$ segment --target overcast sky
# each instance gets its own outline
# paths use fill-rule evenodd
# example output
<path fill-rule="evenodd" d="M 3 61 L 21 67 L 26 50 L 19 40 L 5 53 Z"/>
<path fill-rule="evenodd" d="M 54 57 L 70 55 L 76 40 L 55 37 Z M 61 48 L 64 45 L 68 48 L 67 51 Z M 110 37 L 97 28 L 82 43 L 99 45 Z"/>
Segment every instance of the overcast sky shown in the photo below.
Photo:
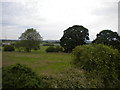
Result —
<path fill-rule="evenodd" d="M 43 38 L 45 40 L 59 40 L 63 35 L 63 31 L 70 27 L 74 25 L 81 25 L 88 29 L 89 31 L 90 40 L 92 40 L 96 38 L 96 34 L 103 30 L 107 29 L 118 32 L 118 1 L 120 0 L 2 0 L 0 4 L 1 8 L 0 7 L 0 12 L 2 12 L 1 16 L 0 14 L 0 19 L 2 19 L 2 23 L 0 23 L 2 26 L 2 31 L 3 35 L 0 38 L 7 39 L 18 39 L 23 32 L 27 29 L 29 28 L 33 28 L 37 30 Z"/>

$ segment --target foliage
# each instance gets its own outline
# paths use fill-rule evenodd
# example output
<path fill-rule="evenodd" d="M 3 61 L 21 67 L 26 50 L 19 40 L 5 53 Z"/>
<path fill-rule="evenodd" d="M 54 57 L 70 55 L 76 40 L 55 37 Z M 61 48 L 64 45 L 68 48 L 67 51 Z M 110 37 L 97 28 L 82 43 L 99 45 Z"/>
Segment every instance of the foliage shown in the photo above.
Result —
<path fill-rule="evenodd" d="M 40 44 L 39 46 L 34 48 L 34 50 L 39 50 L 40 48 Z"/>
<path fill-rule="evenodd" d="M 46 51 L 47 52 L 62 52 L 63 51 L 62 47 L 58 46 L 54 47 L 56 46 L 51 46 L 47 48 Z"/>
<path fill-rule="evenodd" d="M 47 52 L 55 52 L 55 48 L 52 46 L 51 46 L 47 48 L 46 51 Z"/>
<path fill-rule="evenodd" d="M 120 50 L 120 36 L 116 33 L 118 32 L 114 32 L 110 30 L 105 30 L 101 31 L 98 35 L 97 33 L 97 37 L 93 42 L 93 43 L 97 43 L 97 44 L 101 43 L 107 45 L 111 46 L 109 45 L 113 46 L 112 47 Z"/>
<path fill-rule="evenodd" d="M 15 48 L 20 52 L 23 50 L 21 41 L 16 41 L 14 44 Z"/>
<path fill-rule="evenodd" d="M 31 70 L 32 69 L 24 65 L 18 64 L 14 64 L 16 65 L 12 65 L 7 67 L 3 67 L 2 80 L 3 81 L 2 84 L 3 89 L 8 88 L 15 88 L 13 89 L 18 88 L 41 88 L 45 87 L 46 84 L 45 84 L 39 76 L 36 75 L 38 74 L 36 74 Z"/>
<path fill-rule="evenodd" d="M 47 46 L 41 46 L 41 49 L 36 51 L 32 51 L 31 53 L 23 52 L 3 52 L 2 55 L 3 59 L 2 57 L 2 64 L 3 62 L 2 66 L 6 66 L 17 63 L 25 64 L 31 66 L 31 67 L 36 73 L 41 74 L 39 73 L 52 74 L 59 73 L 61 71 L 70 66 L 71 57 L 70 54 L 64 53 L 60 52 L 62 53 L 46 53 Z"/>
<path fill-rule="evenodd" d="M 95 79 L 91 80 L 88 80 L 85 76 L 85 72 L 84 70 L 80 70 L 76 68 L 68 68 L 59 73 L 60 74 L 55 75 L 47 74 L 49 75 L 43 74 L 39 76 L 37 76 L 33 71 L 32 73 L 31 69 L 24 65 L 16 64 L 16 65 L 5 67 L 3 69 L 3 89 L 10 88 L 15 88 L 13 89 L 22 88 L 20 89 L 25 88 L 92 88 L 101 87 L 103 86 L 101 82 L 100 84 L 100 80 Z"/>
<path fill-rule="evenodd" d="M 64 49 L 60 46 L 56 46 L 56 48 L 55 46 L 56 52 L 62 52 L 63 50 Z"/>
<path fill-rule="evenodd" d="M 64 31 L 64 35 L 63 36 L 60 40 L 61 47 L 62 46 L 65 50 L 65 52 L 71 52 L 73 48 L 77 47 L 75 46 L 86 44 L 86 41 L 89 40 L 89 36 L 88 29 L 84 28 L 83 26 L 75 25 L 71 27 L 70 27 L 66 30 Z"/>
<path fill-rule="evenodd" d="M 24 48 L 25 43 L 24 45 L 23 41 L 18 41 L 14 43 L 15 48 L 20 52 L 24 50 L 27 51 L 27 49 L 28 48 Z M 34 51 L 35 50 L 39 50 L 40 49 L 40 45 L 39 45 L 35 47 L 33 46 Z M 33 41 L 31 42 L 35 44 L 36 42 L 37 41 L 33 42 Z M 30 44 L 28 45 L 31 45 L 31 43 L 29 41 Z M 27 45 L 25 46 L 27 47 Z"/>
<path fill-rule="evenodd" d="M 40 35 L 35 29 L 31 28 L 32 29 L 28 29 L 23 33 L 22 34 L 19 38 L 21 41 L 20 40 L 21 45 L 20 43 L 21 47 L 22 47 L 26 50 L 24 51 L 30 52 L 32 48 L 33 49 L 40 49 L 38 48 L 42 39 L 42 37 Z"/>
<path fill-rule="evenodd" d="M 43 44 L 43 46 L 53 46 L 55 45 L 50 43 L 47 43 Z"/>
<path fill-rule="evenodd" d="M 42 86 L 48 88 L 104 88 L 103 79 L 101 79 L 101 77 L 96 75 L 95 73 L 88 73 L 88 71 L 83 70 L 78 67 L 77 68 L 65 69 L 68 68 L 72 65 L 70 65 L 71 59 L 71 55 L 67 53 L 45 53 L 47 46 L 41 46 L 41 50 L 30 52 L 32 53 L 20 52 L 10 52 L 12 53 L 7 52 L 3 52 L 3 67 L 4 65 L 6 66 L 15 63 L 23 63 L 31 66 L 34 71 L 40 75 L 40 80 L 43 81 L 45 86 L 41 85 Z M 41 77 L 41 73 L 45 73 L 42 75 Z M 101 49 L 98 50 L 102 50 L 102 47 Z M 13 81 L 13 80 L 14 79 L 10 80 Z M 87 55 L 86 58 L 87 60 Z M 115 84 L 117 85 L 116 82 Z M 114 86 L 113 87 L 114 89 Z"/>
<path fill-rule="evenodd" d="M 14 51 L 15 50 L 13 46 L 11 45 L 5 45 L 4 47 L 4 51 Z"/>
<path fill-rule="evenodd" d="M 52 88 L 73 88 L 71 89 L 80 88 L 102 88 L 103 86 L 103 84 L 99 81 L 101 80 L 94 78 L 96 79 L 88 80 L 85 76 L 85 72 L 84 70 L 80 70 L 76 68 L 69 68 L 67 69 L 66 69 L 61 72 L 57 75 L 43 75 L 43 79 L 45 83 L 46 82 L 49 86 L 47 87 Z"/>
<path fill-rule="evenodd" d="M 94 44 L 92 45 L 85 45 L 76 47 L 73 51 L 73 63 L 74 65 L 87 71 L 87 74 L 86 74 L 88 78 L 94 78 L 96 77 L 101 79 L 104 85 L 104 87 L 111 88 L 115 87 L 119 87 L 120 86 L 120 82 L 119 77 L 120 79 L 120 73 L 119 75 L 120 71 L 119 72 L 120 68 L 120 52 L 119 54 L 118 50 L 115 50 L 107 46 L 100 44 L 96 45 L 98 44 Z"/>

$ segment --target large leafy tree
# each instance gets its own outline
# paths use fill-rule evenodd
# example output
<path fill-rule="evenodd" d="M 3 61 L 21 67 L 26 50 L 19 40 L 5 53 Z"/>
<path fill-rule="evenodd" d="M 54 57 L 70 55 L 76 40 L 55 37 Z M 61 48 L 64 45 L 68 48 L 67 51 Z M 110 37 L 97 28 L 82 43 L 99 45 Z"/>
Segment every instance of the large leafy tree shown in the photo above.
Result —
<path fill-rule="evenodd" d="M 28 52 L 29 52 L 33 49 L 34 49 L 38 48 L 42 39 L 42 37 L 40 35 L 35 29 L 31 28 L 32 29 L 28 29 L 23 33 L 22 34 L 19 38 L 20 40 L 21 45 L 20 43 L 20 45 Z"/>
<path fill-rule="evenodd" d="M 77 47 L 75 46 L 86 44 L 86 41 L 89 40 L 89 36 L 88 29 L 85 28 L 85 27 L 77 25 L 73 25 L 75 26 L 70 27 L 66 30 L 64 31 L 64 35 L 63 36 L 60 40 L 60 43 L 63 48 L 64 48 L 65 52 L 71 52 L 73 48 Z"/>
<path fill-rule="evenodd" d="M 107 45 L 112 46 L 117 49 L 120 49 L 120 37 L 117 32 L 114 32 L 110 30 L 105 30 L 101 31 L 98 35 L 97 33 L 97 38 L 92 42 L 94 43 L 98 43 L 96 44 L 101 43 Z"/>

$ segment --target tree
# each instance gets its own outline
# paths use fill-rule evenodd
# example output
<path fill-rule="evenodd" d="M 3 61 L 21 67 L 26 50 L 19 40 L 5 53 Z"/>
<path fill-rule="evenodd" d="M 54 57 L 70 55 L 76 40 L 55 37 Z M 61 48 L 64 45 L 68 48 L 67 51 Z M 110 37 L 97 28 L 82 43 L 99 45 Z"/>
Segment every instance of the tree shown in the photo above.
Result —
<path fill-rule="evenodd" d="M 15 49 L 16 47 L 18 51 L 21 52 L 22 50 L 22 45 L 21 41 L 17 41 L 14 43 Z"/>
<path fill-rule="evenodd" d="M 101 31 L 98 35 L 97 33 L 97 38 L 91 43 L 97 43 L 97 44 L 101 43 L 106 45 L 113 46 L 113 48 L 120 49 L 120 36 L 116 33 L 118 32 L 114 32 L 110 30 L 105 30 Z"/>
<path fill-rule="evenodd" d="M 65 52 L 71 52 L 73 48 L 77 47 L 75 46 L 86 44 L 86 41 L 89 40 L 89 36 L 88 29 L 84 28 L 83 26 L 75 25 L 71 27 L 70 27 L 66 30 L 64 31 L 64 35 L 63 36 L 60 40 L 60 43 L 63 48 L 64 48 Z"/>
<path fill-rule="evenodd" d="M 30 52 L 32 48 L 33 49 L 39 48 L 40 43 L 42 39 L 42 37 L 40 35 L 35 29 L 31 28 L 32 29 L 28 29 L 23 33 L 22 34 L 19 38 L 20 40 L 21 46 L 28 52 Z"/>

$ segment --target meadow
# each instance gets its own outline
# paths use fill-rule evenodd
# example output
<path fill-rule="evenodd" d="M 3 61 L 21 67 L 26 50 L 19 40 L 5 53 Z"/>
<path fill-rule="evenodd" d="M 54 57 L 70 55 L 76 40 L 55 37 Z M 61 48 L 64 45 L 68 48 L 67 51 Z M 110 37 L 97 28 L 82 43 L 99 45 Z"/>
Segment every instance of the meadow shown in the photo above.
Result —
<path fill-rule="evenodd" d="M 18 63 L 23 64 L 25 64 L 33 69 L 33 71 L 34 71 L 39 74 L 57 74 L 63 70 L 70 67 L 71 66 L 70 63 L 72 59 L 70 58 L 72 58 L 70 54 L 66 53 L 46 53 L 45 51 L 48 46 L 42 46 L 41 45 L 40 50 L 29 52 L 31 53 L 23 52 L 16 52 L 18 51 L 10 52 L 3 52 L 2 55 L 2 63 L 3 67 L 6 66 Z"/>
<path fill-rule="evenodd" d="M 3 68 L 3 84 L 4 88 L 6 88 L 6 86 L 10 87 L 14 87 L 19 86 L 16 88 L 22 87 L 26 87 L 31 86 L 29 87 L 35 86 L 33 87 L 52 88 L 112 88 L 116 87 L 115 88 L 120 86 L 119 77 L 119 62 L 120 58 L 119 57 L 119 53 L 117 50 L 107 46 L 100 44 L 91 44 L 89 45 L 77 46 L 72 53 L 57 52 L 47 53 L 46 50 L 49 46 L 42 46 L 41 45 L 40 50 L 33 50 L 30 52 L 17 52 L 19 51 L 7 52 L 3 51 L 2 56 L 2 66 L 7 68 Z M 23 64 L 24 64 L 30 67 L 38 76 L 32 73 L 32 71 L 30 75 L 30 72 L 28 68 L 25 68 Z M 14 65 L 14 69 L 13 67 L 8 69 L 9 68 L 5 67 L 10 65 Z M 25 85 L 20 83 L 22 82 L 20 81 L 24 81 Z M 17 65 L 17 70 L 16 68 Z M 19 77 L 20 79 L 17 78 Z M 24 86 L 27 85 L 29 86 Z"/>

